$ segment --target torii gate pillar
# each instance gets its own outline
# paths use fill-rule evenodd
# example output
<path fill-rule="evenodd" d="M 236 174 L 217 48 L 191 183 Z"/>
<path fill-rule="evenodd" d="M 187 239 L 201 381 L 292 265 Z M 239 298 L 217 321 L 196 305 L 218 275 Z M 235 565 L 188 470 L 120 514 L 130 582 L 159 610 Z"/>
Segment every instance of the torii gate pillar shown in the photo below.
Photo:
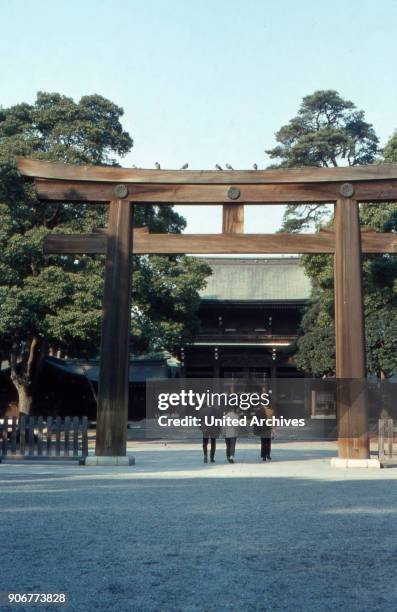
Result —
<path fill-rule="evenodd" d="M 129 348 L 131 309 L 131 284 L 132 268 L 131 264 L 133 203 L 127 201 L 116 200 L 110 202 L 109 210 L 104 292 L 98 400 L 96 438 L 96 456 L 126 457 L 127 443 L 128 397 L 129 377 Z"/>
<path fill-rule="evenodd" d="M 344 198 L 337 200 L 335 207 L 335 249 L 334 274 L 336 357 L 337 398 L 339 458 L 344 459 L 369 459 L 368 412 L 365 388 L 366 375 L 362 278 L 361 263 L 361 237 L 359 221 L 359 206 L 356 200 Z"/>

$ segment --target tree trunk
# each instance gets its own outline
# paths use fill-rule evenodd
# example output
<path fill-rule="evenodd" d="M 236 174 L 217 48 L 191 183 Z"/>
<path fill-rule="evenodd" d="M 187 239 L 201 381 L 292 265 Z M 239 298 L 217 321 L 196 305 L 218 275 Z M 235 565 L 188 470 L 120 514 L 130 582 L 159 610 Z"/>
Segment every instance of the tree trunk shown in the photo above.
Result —
<path fill-rule="evenodd" d="M 23 385 L 17 384 L 16 387 L 18 395 L 18 408 L 19 414 L 29 415 L 31 411 L 33 398 L 28 385 Z"/>
<path fill-rule="evenodd" d="M 19 413 L 29 415 L 31 411 L 33 402 L 33 390 L 38 378 L 42 364 L 47 352 L 47 343 L 42 339 L 36 336 L 34 336 L 23 342 L 14 342 L 9 356 L 11 374 L 10 378 L 18 394 L 18 407 Z"/>

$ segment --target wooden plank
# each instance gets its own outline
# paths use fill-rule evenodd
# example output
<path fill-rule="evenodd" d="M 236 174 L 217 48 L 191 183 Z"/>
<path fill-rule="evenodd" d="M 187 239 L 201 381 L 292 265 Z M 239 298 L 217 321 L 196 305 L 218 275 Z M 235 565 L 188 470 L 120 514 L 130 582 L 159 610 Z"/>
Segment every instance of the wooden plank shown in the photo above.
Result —
<path fill-rule="evenodd" d="M 171 254 L 176 253 L 299 253 L 327 252 L 332 253 L 334 249 L 333 245 L 334 239 L 332 233 L 305 234 L 235 234 L 231 235 L 217 234 L 148 234 L 134 231 L 133 250 L 134 254 L 155 253 Z M 97 241 L 97 234 L 74 235 L 65 235 L 55 234 L 44 239 L 44 249 L 46 254 L 65 253 L 105 253 L 106 241 L 101 242 Z M 397 248 L 397 236 L 394 240 Z"/>
<path fill-rule="evenodd" d="M 277 254 L 334 253 L 334 232 L 321 232 L 313 234 L 183 234 L 160 234 L 134 235 L 134 245 L 133 250 L 135 254 L 153 253 L 164 254 L 198 254 L 202 253 L 221 254 L 265 254 L 272 253 Z M 366 253 L 384 252 L 397 253 L 397 235 L 392 233 L 365 233 L 362 237 L 362 251 Z M 65 249 L 66 245 L 64 241 L 60 248 Z M 57 245 L 53 244 L 53 248 L 57 248 Z"/>
<path fill-rule="evenodd" d="M 73 416 L 73 457 L 77 457 L 79 453 L 78 451 L 79 441 L 79 417 L 75 416 L 74 418 Z"/>
<path fill-rule="evenodd" d="M 2 433 L 2 456 L 7 456 L 8 444 L 8 416 L 4 416 L 3 418 Z"/>
<path fill-rule="evenodd" d="M 83 253 L 90 254 L 95 254 L 106 253 L 107 236 L 99 233 L 93 233 L 91 234 L 53 234 L 45 237 L 43 243 L 44 253 L 47 254 Z"/>
<path fill-rule="evenodd" d="M 330 203 L 336 201 L 340 196 L 340 188 L 343 183 L 307 183 L 305 184 L 289 184 L 237 185 L 241 193 L 240 199 L 244 204 L 253 205 L 264 204 L 268 205 L 294 203 Z M 228 196 L 229 185 L 184 185 L 154 184 L 128 185 L 128 195 L 124 201 L 131 201 L 141 204 L 167 204 L 171 203 L 189 205 L 211 204 L 216 205 L 227 203 L 232 204 Z M 117 183 L 98 183 L 70 182 L 50 180 L 36 179 L 35 184 L 38 197 L 42 200 L 69 201 L 76 201 L 96 203 L 111 201 L 114 196 Z M 397 181 L 365 182 L 354 183 L 355 196 L 359 202 L 384 202 L 397 200 Z"/>
<path fill-rule="evenodd" d="M 20 454 L 23 455 L 25 454 L 26 440 L 26 415 L 21 415 L 19 421 L 20 441 L 19 446 L 20 450 Z"/>
<path fill-rule="evenodd" d="M 96 439 L 96 456 L 124 456 L 126 453 L 129 379 L 129 360 L 131 293 L 131 264 L 133 205 L 127 205 L 120 200 L 115 200 L 110 205 L 103 305 L 103 314 L 97 416 Z"/>
<path fill-rule="evenodd" d="M 392 232 L 388 233 L 366 232 L 361 231 L 361 249 L 363 253 L 397 253 L 397 234 Z"/>
<path fill-rule="evenodd" d="M 43 249 L 45 254 L 63 254 L 74 253 L 97 254 L 105 254 L 107 246 L 107 232 L 106 228 L 97 228 L 93 233 L 87 234 L 50 234 L 44 237 L 43 244 Z M 142 237 L 148 234 L 148 228 L 134 228 L 133 232 L 135 237 Z"/>
<path fill-rule="evenodd" d="M 152 234 L 134 231 L 133 250 L 134 254 L 198 254 L 202 253 L 223 254 L 312 253 L 334 253 L 334 232 L 321 232 L 314 234 L 168 234 Z M 79 253 L 94 254 L 106 254 L 106 237 L 100 236 L 102 240 L 98 240 L 98 234 L 65 235 L 55 234 L 44 238 L 44 253 L 49 254 L 75 254 Z M 397 253 L 397 233 L 372 233 L 362 232 L 362 253 Z"/>
<path fill-rule="evenodd" d="M 233 204 L 224 204 L 222 212 L 222 232 L 225 234 L 235 234 L 240 233 L 241 235 L 244 231 L 244 205 L 242 204 L 237 205 Z"/>
<path fill-rule="evenodd" d="M 389 459 L 393 459 L 393 442 L 394 432 L 393 423 L 393 419 L 387 419 L 387 429 L 388 449 L 388 453 Z"/>
<path fill-rule="evenodd" d="M 42 456 L 43 452 L 43 417 L 39 416 L 37 420 L 37 427 L 38 431 L 37 438 L 37 452 L 38 456 Z"/>
<path fill-rule="evenodd" d="M 35 420 L 34 416 L 29 416 L 28 427 L 28 454 L 31 456 L 35 455 L 34 454 L 34 434 Z"/>
<path fill-rule="evenodd" d="M 11 459 L 17 461 L 25 460 L 29 460 L 37 462 L 39 461 L 43 462 L 52 461 L 50 462 L 57 461 L 61 462 L 68 461 L 75 461 L 81 457 L 76 457 L 70 456 L 65 458 L 62 454 L 60 457 L 54 456 L 48 456 L 44 454 L 40 457 L 36 455 L 28 456 L 30 455 L 22 455 L 18 453 L 14 455 L 9 455 L 4 459 Z"/>
<path fill-rule="evenodd" d="M 125 201 L 132 201 L 142 204 L 155 204 L 181 203 L 185 205 L 198 205 L 202 204 L 217 205 L 230 202 L 228 195 L 229 186 L 217 185 L 181 185 L 177 186 L 163 185 L 133 185 L 128 187 L 129 193 Z M 242 200 L 249 205 L 299 203 L 328 203 L 336 201 L 339 197 L 341 184 L 331 183 L 322 184 L 248 185 L 239 185 Z M 70 201 L 85 201 L 93 203 L 108 202 L 113 198 L 116 184 L 88 183 L 77 182 L 69 183 L 36 179 L 35 184 L 38 196 L 41 200 Z M 356 197 L 359 202 L 385 202 L 397 200 L 397 181 L 378 181 L 380 182 L 355 183 Z"/>
<path fill-rule="evenodd" d="M 388 202 L 397 200 L 397 180 L 388 180 L 384 181 L 362 182 L 353 184 L 355 189 L 354 198 L 359 202 Z"/>
<path fill-rule="evenodd" d="M 384 447 L 384 443 L 385 433 L 384 429 L 385 420 L 383 419 L 379 419 L 378 422 L 378 456 L 380 461 L 383 461 L 385 457 Z"/>
<path fill-rule="evenodd" d="M 331 168 L 304 167 L 291 169 L 287 168 L 273 169 L 256 171 L 252 170 L 219 171 L 203 170 L 161 170 L 121 168 L 106 166 L 95 166 L 75 165 L 34 160 L 21 157 L 17 161 L 17 166 L 20 173 L 25 176 L 68 181 L 73 180 L 101 182 L 189 184 L 195 183 L 206 184 L 227 184 L 246 183 L 251 184 L 317 182 L 397 179 L 397 164 L 385 164 L 362 166 L 354 166 Z"/>
<path fill-rule="evenodd" d="M 56 456 L 60 456 L 61 452 L 61 430 L 62 424 L 61 417 L 57 416 L 55 420 L 55 432 L 56 436 L 55 443 L 55 452 Z"/>
<path fill-rule="evenodd" d="M 47 417 L 46 426 L 46 454 L 47 456 L 51 456 L 52 452 L 52 433 L 53 419 L 52 415 Z"/>
<path fill-rule="evenodd" d="M 83 416 L 82 419 L 82 455 L 84 458 L 88 456 L 88 420 L 87 416 Z"/>
<path fill-rule="evenodd" d="M 128 193 L 123 201 L 130 201 L 141 204 L 162 204 L 177 203 L 197 205 L 202 204 L 210 204 L 217 205 L 225 203 L 238 206 L 240 201 L 246 204 L 269 204 L 313 202 L 328 203 L 334 202 L 339 196 L 340 183 L 294 184 L 275 185 L 271 184 L 255 185 L 238 185 L 241 194 L 238 202 L 232 202 L 228 195 L 230 184 L 224 185 L 181 185 L 155 184 L 127 185 Z M 87 183 L 75 181 L 60 181 L 36 179 L 35 184 L 38 197 L 42 200 L 69 201 L 76 201 L 96 203 L 111 201 L 115 196 L 116 183 Z"/>
<path fill-rule="evenodd" d="M 11 432 L 11 436 L 10 440 L 11 444 L 11 453 L 14 454 L 16 453 L 16 445 L 17 425 L 17 420 L 16 416 L 13 416 L 11 420 L 11 425 L 12 427 Z"/>
<path fill-rule="evenodd" d="M 369 443 L 367 405 L 365 388 L 366 374 L 364 339 L 364 324 L 361 261 L 361 246 L 358 203 L 352 200 L 340 199 L 335 206 L 335 262 L 334 267 L 335 283 L 335 329 L 336 351 L 336 376 L 339 380 L 337 396 L 337 407 L 339 427 L 339 456 L 343 458 L 360 459 L 369 458 Z"/>
<path fill-rule="evenodd" d="M 70 418 L 69 416 L 65 416 L 64 421 L 64 454 L 65 456 L 69 456 L 70 433 Z"/>

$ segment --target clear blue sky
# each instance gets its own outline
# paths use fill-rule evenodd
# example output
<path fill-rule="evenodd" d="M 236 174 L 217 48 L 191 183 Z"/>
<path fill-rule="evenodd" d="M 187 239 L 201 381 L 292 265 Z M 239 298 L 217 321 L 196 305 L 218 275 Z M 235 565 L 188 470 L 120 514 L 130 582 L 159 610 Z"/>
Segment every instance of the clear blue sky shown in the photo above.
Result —
<path fill-rule="evenodd" d="M 96 93 L 103 95 L 125 108 L 124 126 L 135 139 L 134 149 L 121 163 L 151 168 L 157 160 L 166 168 L 178 168 L 187 160 L 192 168 L 213 168 L 215 163 L 229 162 L 236 168 L 251 168 L 254 161 L 262 168 L 268 164 L 263 150 L 274 146 L 274 132 L 296 113 L 302 97 L 318 89 L 333 88 L 365 110 L 367 120 L 372 122 L 383 144 L 397 127 L 397 0 L 391 0 L 300 0 L 114 0 L 2 0 L 0 18 L 0 105 L 7 106 L 24 101 L 33 102 L 37 90 L 58 91 L 77 99 L 82 95 Z M 280 208 L 246 207 L 247 231 L 273 231 L 280 222 Z M 207 210 L 188 214 L 189 231 L 216 231 L 220 226 L 220 210 Z"/>

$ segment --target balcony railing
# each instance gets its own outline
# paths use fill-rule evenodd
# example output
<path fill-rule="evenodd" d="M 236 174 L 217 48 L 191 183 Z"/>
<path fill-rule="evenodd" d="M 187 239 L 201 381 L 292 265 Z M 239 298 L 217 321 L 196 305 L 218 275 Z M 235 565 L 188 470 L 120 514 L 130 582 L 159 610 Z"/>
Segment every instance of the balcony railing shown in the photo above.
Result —
<path fill-rule="evenodd" d="M 221 345 L 237 343 L 242 344 L 246 343 L 250 344 L 255 343 L 255 344 L 287 346 L 293 343 L 297 336 L 298 335 L 284 334 L 271 334 L 265 333 L 245 332 L 241 331 L 239 332 L 203 332 L 198 334 L 196 338 L 195 344 L 219 344 Z"/>

